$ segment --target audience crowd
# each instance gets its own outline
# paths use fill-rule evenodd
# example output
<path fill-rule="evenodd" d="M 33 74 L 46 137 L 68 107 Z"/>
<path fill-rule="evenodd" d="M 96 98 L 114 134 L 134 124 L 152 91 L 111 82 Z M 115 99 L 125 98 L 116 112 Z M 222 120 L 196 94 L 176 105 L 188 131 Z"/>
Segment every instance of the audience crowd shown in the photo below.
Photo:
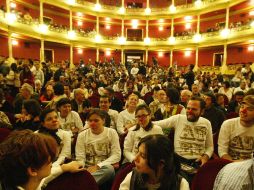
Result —
<path fill-rule="evenodd" d="M 85 169 L 92 175 L 101 189 L 110 189 L 115 176 L 131 163 L 137 166 L 125 179 L 119 189 L 162 189 L 166 187 L 184 190 L 190 189 L 192 181 L 199 168 L 204 166 L 209 160 L 221 158 L 244 164 L 244 160 L 253 159 L 254 145 L 254 74 L 249 64 L 237 69 L 234 76 L 227 76 L 206 72 L 194 71 L 194 65 L 190 65 L 184 70 L 178 70 L 174 67 L 168 68 L 162 68 L 158 64 L 146 65 L 142 62 L 134 62 L 124 64 L 116 64 L 113 59 L 93 63 L 89 60 L 86 64 L 83 60 L 71 70 L 69 60 L 56 64 L 28 59 L 18 59 L 9 64 L 6 58 L 2 58 L 0 65 L 0 128 L 7 128 L 13 131 L 31 130 L 35 133 L 42 133 L 52 136 L 56 141 L 59 148 L 57 158 L 53 161 L 51 174 L 42 180 L 38 188 L 45 188 L 47 184 L 65 172 L 78 172 Z M 216 180 L 216 190 L 225 179 L 221 178 Z M 3 177 L 0 170 L 0 183 L 5 182 Z M 0 165 L 2 165 L 2 154 L 0 150 Z M 235 189 L 241 189 L 239 183 L 235 185 Z M 153 150 L 158 148 L 162 151 Z M 141 185 L 139 180 L 143 180 Z M 154 158 L 155 153 L 158 157 Z"/>

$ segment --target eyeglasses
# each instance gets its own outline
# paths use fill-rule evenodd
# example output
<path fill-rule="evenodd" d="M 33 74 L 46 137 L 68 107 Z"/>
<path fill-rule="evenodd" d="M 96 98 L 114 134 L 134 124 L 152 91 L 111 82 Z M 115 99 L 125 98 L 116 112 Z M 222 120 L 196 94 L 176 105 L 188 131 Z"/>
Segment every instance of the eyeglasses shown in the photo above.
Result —
<path fill-rule="evenodd" d="M 135 117 L 139 119 L 141 118 L 145 118 L 151 114 L 144 114 L 142 115 L 136 115 Z"/>

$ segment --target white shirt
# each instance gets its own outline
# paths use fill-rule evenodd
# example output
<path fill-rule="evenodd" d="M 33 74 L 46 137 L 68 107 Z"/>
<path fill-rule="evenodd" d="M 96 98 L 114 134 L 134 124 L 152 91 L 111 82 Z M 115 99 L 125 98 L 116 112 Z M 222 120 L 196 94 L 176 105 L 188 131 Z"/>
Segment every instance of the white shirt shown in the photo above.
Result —
<path fill-rule="evenodd" d="M 130 186 L 131 179 L 132 173 L 131 171 L 125 178 L 123 182 L 120 185 L 120 186 L 119 190 L 129 190 Z M 182 178 L 180 185 L 180 190 L 189 190 L 189 185 L 187 181 L 185 180 L 187 179 Z M 160 187 L 157 185 L 155 186 L 148 186 L 148 190 L 156 190 Z"/>
<path fill-rule="evenodd" d="M 76 144 L 76 158 L 80 163 L 86 167 L 97 165 L 100 167 L 107 165 L 115 164 L 116 163 L 120 161 L 121 155 L 121 151 L 119 143 L 119 138 L 116 131 L 113 129 L 104 127 L 104 128 L 103 132 L 97 135 L 98 134 L 93 134 L 90 128 L 79 133 Z"/>
<path fill-rule="evenodd" d="M 118 115 L 119 115 L 118 111 L 111 109 L 110 108 L 108 112 L 107 112 L 109 115 L 111 119 L 111 122 L 110 127 L 116 130 L 117 130 L 117 123 Z"/>
<path fill-rule="evenodd" d="M 80 132 L 83 128 L 83 124 L 81 119 L 78 113 L 74 111 L 72 111 L 66 116 L 68 117 L 64 118 L 61 117 L 59 111 L 58 113 L 59 119 L 61 126 L 62 129 L 68 131 L 70 131 L 74 128 L 78 128 Z"/>
<path fill-rule="evenodd" d="M 136 122 L 135 113 L 136 112 L 131 113 L 130 114 L 126 108 L 124 111 L 123 109 L 123 111 L 119 113 L 117 123 L 117 130 L 119 134 L 124 134 L 124 126 L 127 124 L 134 124 Z"/>
<path fill-rule="evenodd" d="M 142 138 L 148 135 L 157 134 L 163 134 L 162 128 L 156 125 L 152 125 L 154 126 L 148 131 L 145 131 L 141 126 L 138 130 L 134 131 L 136 127 L 136 126 L 133 127 L 128 130 L 129 131 L 125 139 L 124 144 L 124 155 L 126 159 L 125 162 L 131 162 L 134 160 L 136 153 L 137 155 L 138 149 L 138 144 L 141 138 Z"/>
<path fill-rule="evenodd" d="M 240 117 L 237 118 L 235 118 L 224 121 L 221 127 L 218 140 L 218 152 L 220 157 L 221 157 L 226 154 L 230 155 L 233 159 L 251 159 L 254 151 L 254 125 L 250 127 L 245 127 L 241 125 L 240 121 Z"/>
<path fill-rule="evenodd" d="M 187 116 L 185 115 L 178 114 L 166 119 L 154 122 L 154 124 L 161 126 L 163 128 L 175 128 L 174 142 L 175 152 L 179 155 L 187 159 L 196 159 L 200 157 L 201 155 L 206 154 L 210 157 L 212 156 L 214 148 L 213 146 L 213 142 L 212 129 L 210 121 L 202 117 L 199 117 L 198 121 L 194 122 L 190 122 L 187 120 Z"/>

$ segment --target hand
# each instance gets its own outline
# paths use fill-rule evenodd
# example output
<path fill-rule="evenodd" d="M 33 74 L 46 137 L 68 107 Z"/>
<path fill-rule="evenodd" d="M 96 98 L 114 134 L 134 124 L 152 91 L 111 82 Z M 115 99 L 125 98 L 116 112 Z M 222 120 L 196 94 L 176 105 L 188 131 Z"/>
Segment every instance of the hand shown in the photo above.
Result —
<path fill-rule="evenodd" d="M 75 173 L 80 171 L 84 171 L 86 169 L 82 167 L 82 163 L 81 165 L 80 163 L 76 161 L 72 161 L 72 162 L 65 164 L 61 165 L 61 167 L 64 172 L 68 172 Z"/>
<path fill-rule="evenodd" d="M 93 165 L 95 166 L 91 166 L 87 168 L 87 171 L 91 173 L 93 173 L 97 171 L 97 170 L 101 168 L 97 165 Z"/>
<path fill-rule="evenodd" d="M 206 154 L 203 155 L 195 161 L 197 162 L 201 162 L 200 166 L 202 166 L 209 160 L 209 156 Z"/>

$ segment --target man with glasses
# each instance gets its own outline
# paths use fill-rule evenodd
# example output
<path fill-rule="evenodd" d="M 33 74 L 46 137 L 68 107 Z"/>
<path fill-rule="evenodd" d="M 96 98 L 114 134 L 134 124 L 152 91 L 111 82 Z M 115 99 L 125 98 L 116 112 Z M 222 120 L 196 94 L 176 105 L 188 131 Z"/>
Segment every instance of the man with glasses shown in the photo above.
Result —
<path fill-rule="evenodd" d="M 235 161 L 238 160 L 244 160 L 249 159 L 253 157 L 254 147 L 254 95 L 249 95 L 243 98 L 240 108 L 239 113 L 239 117 L 227 120 L 222 124 L 219 136 L 218 143 L 218 152 L 220 157 L 226 159 Z"/>

